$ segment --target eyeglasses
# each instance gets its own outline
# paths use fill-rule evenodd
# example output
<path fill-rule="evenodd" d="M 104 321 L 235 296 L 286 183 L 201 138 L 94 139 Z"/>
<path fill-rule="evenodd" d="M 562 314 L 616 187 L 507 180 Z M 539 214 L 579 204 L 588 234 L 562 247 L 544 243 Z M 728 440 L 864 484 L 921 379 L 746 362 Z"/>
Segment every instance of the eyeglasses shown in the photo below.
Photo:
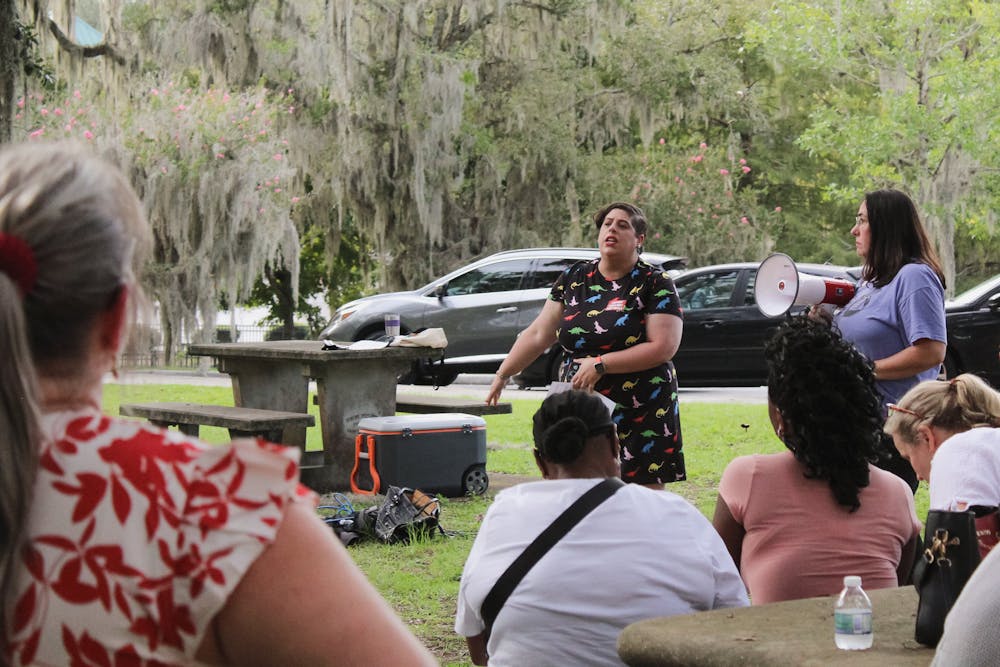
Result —
<path fill-rule="evenodd" d="M 925 419 L 924 416 L 912 410 L 905 408 L 893 403 L 888 403 L 887 407 L 890 411 L 894 411 L 909 415 L 916 417 L 921 420 Z"/>

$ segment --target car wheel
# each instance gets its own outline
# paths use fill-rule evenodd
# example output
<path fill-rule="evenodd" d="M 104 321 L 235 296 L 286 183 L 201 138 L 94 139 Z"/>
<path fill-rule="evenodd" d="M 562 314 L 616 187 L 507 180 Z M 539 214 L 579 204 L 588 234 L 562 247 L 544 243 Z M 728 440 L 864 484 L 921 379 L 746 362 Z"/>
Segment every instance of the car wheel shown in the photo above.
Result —
<path fill-rule="evenodd" d="M 560 368 L 566 353 L 557 345 L 554 350 L 545 352 L 544 357 L 534 362 L 524 371 L 514 376 L 513 380 L 518 389 L 524 390 L 534 387 L 546 387 L 552 382 L 559 380 Z"/>
<path fill-rule="evenodd" d="M 399 378 L 399 383 L 427 386 L 446 386 L 454 382 L 459 373 L 429 359 L 421 359 L 413 363 L 409 372 Z"/>
<path fill-rule="evenodd" d="M 382 338 L 386 335 L 384 329 L 380 328 L 376 328 L 367 331 L 357 339 L 372 340 L 378 340 Z"/>
<path fill-rule="evenodd" d="M 558 381 L 561 367 L 567 355 L 565 351 L 561 348 L 559 348 L 553 353 L 549 364 L 548 377 L 548 381 L 549 383 Z"/>
<path fill-rule="evenodd" d="M 414 366 L 415 370 L 410 372 L 413 377 L 412 383 L 416 385 L 437 386 L 446 386 L 454 382 L 457 378 L 458 372 L 443 369 L 439 366 L 423 362 L 416 362 Z"/>
<path fill-rule="evenodd" d="M 484 464 L 476 464 L 468 468 L 463 476 L 462 485 L 462 491 L 463 495 L 482 495 L 487 491 L 489 484 L 489 479 Z"/>

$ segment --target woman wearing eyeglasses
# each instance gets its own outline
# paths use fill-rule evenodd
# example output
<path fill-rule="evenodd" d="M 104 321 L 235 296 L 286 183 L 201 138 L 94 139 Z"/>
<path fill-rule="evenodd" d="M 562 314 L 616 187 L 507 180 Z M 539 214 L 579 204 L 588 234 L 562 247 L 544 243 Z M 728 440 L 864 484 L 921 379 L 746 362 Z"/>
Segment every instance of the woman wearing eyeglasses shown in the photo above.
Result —
<path fill-rule="evenodd" d="M 909 389 L 921 381 L 935 379 L 944 360 L 947 341 L 944 304 L 945 279 L 936 253 L 929 241 L 912 200 L 904 192 L 887 189 L 867 193 L 860 205 L 851 233 L 855 239 L 856 252 L 864 261 L 862 280 L 852 300 L 834 315 L 833 321 L 845 338 L 874 363 L 877 387 L 884 403 L 895 403 Z M 908 462 L 899 458 L 891 444 L 886 440 L 882 444 L 878 465 L 902 477 L 915 492 L 918 481 Z"/>
<path fill-rule="evenodd" d="M 891 404 L 884 430 L 891 436 L 901 456 L 910 462 L 919 478 L 929 481 L 930 495 L 929 509 L 964 511 L 972 507 L 1000 507 L 1000 395 L 975 374 L 962 374 L 948 381 L 933 380 L 921 383 L 906 393 L 897 404 Z"/>

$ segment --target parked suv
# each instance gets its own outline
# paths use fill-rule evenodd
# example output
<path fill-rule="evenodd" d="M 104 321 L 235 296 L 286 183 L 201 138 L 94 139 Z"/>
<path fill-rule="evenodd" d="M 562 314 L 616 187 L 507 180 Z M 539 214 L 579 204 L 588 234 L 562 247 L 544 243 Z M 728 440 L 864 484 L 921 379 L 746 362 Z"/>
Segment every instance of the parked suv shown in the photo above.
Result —
<path fill-rule="evenodd" d="M 415 365 L 412 375 L 400 379 L 420 383 L 449 384 L 460 373 L 494 373 L 510 349 L 518 333 L 528 326 L 538 314 L 557 276 L 569 266 L 581 260 L 598 258 L 597 249 L 573 248 L 536 248 L 502 252 L 486 257 L 446 275 L 416 290 L 376 295 L 345 303 L 336 310 L 320 338 L 347 341 L 378 337 L 384 334 L 384 314 L 400 313 L 402 333 L 430 327 L 444 328 L 448 341 L 443 363 L 421 362 Z M 684 258 L 645 252 L 642 259 L 673 273 L 687 263 Z"/>

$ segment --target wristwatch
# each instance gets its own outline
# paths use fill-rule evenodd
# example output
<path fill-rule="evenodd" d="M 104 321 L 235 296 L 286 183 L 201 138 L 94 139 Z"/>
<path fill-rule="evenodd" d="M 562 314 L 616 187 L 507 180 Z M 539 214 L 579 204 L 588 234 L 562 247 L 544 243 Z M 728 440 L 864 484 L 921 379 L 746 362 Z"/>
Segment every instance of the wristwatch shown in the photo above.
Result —
<path fill-rule="evenodd" d="M 601 356 L 597 356 L 597 361 L 594 368 L 597 373 L 602 376 L 606 373 L 606 368 L 602 360 Z"/>

